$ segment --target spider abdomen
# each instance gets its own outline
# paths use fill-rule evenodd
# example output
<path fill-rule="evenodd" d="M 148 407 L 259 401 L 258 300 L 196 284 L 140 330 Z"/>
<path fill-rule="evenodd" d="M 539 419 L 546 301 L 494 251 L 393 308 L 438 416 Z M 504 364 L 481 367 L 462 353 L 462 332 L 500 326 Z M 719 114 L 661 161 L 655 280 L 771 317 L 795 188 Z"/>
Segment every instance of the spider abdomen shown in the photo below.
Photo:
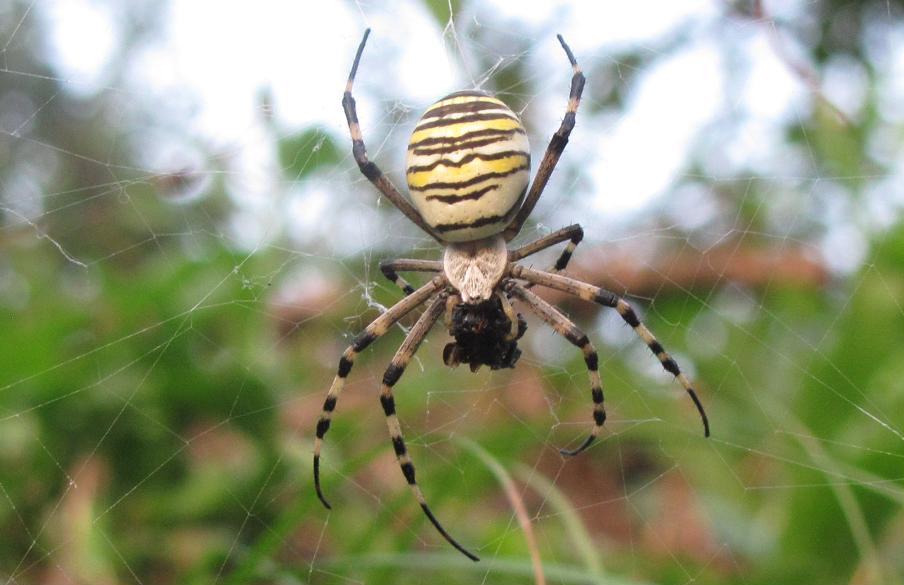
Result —
<path fill-rule="evenodd" d="M 444 241 L 457 242 L 478 240 L 501 232 L 509 223 L 519 207 L 529 181 L 530 155 L 528 140 L 523 126 L 517 115 L 501 101 L 482 92 L 466 91 L 450 94 L 429 107 L 416 127 L 409 142 L 406 174 L 412 200 L 425 221 Z"/>

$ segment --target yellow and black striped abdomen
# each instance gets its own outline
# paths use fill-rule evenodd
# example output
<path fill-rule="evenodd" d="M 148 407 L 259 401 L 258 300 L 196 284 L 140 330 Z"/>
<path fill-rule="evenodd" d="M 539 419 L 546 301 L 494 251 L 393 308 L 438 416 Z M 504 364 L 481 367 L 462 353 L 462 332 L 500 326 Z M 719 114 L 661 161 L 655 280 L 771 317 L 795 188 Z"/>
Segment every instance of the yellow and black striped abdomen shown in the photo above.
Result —
<path fill-rule="evenodd" d="M 418 123 L 409 142 L 407 164 L 407 179 L 412 200 L 427 223 L 446 241 L 457 242 L 478 240 L 502 232 L 517 211 L 529 181 L 530 153 L 526 134 L 518 116 L 502 102 L 481 92 L 466 91 L 452 94 L 431 105 Z"/>

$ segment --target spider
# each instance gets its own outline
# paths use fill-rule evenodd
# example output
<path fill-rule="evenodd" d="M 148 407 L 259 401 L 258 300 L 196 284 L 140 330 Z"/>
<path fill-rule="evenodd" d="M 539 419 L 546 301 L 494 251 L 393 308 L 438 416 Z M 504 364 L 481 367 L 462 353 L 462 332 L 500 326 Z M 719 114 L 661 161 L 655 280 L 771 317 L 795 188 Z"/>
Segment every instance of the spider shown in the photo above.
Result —
<path fill-rule="evenodd" d="M 442 261 L 403 259 L 384 261 L 379 265 L 383 274 L 407 295 L 367 326 L 343 353 L 317 425 L 313 461 L 315 490 L 324 507 L 332 509 L 321 490 L 319 468 L 321 447 L 339 397 L 357 355 L 415 309 L 427 305 L 394 356 L 383 377 L 380 398 L 397 461 L 422 510 L 436 529 L 451 545 L 473 561 L 480 560 L 449 535 L 432 512 L 415 480 L 415 468 L 407 450 L 396 413 L 393 388 L 428 332 L 443 315 L 453 341 L 445 346 L 443 356 L 446 365 L 468 364 L 473 372 L 485 364 L 492 369 L 513 368 L 521 354 L 516 344 L 527 328 L 523 317 L 515 312 L 510 301 L 515 299 L 582 351 L 591 385 L 593 427 L 587 439 L 574 450 L 560 450 L 564 456 L 574 456 L 588 448 L 598 436 L 606 419 L 596 350 L 586 335 L 559 310 L 529 290 L 537 284 L 615 309 L 657 357 L 666 371 L 675 376 L 695 404 L 708 438 L 709 426 L 705 411 L 686 375 L 639 319 L 629 303 L 614 293 L 561 274 L 584 235 L 580 225 L 570 225 L 522 246 L 510 249 L 506 243 L 516 237 L 539 199 L 567 143 L 575 122 L 585 79 L 569 46 L 557 35 L 573 70 L 567 113 L 548 146 L 532 184 L 528 188 L 530 156 L 526 133 L 517 115 L 501 101 L 481 91 L 462 91 L 450 94 L 429 107 L 416 126 L 409 142 L 406 175 L 413 204 L 405 198 L 367 155 L 352 95 L 353 82 L 371 29 L 367 29 L 356 52 L 342 101 L 351 137 L 353 157 L 364 176 L 409 219 L 444 246 Z M 567 245 L 550 271 L 541 271 L 516 263 L 521 259 L 568 240 Z M 397 273 L 422 272 L 435 274 L 427 284 L 415 289 Z"/>

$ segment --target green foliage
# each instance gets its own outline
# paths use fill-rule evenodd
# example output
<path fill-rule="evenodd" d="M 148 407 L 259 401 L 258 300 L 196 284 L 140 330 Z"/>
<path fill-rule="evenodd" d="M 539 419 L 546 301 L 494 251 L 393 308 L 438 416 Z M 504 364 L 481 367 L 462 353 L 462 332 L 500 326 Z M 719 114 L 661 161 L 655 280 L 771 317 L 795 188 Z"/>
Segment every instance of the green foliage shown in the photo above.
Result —
<path fill-rule="evenodd" d="M 297 135 L 279 142 L 279 154 L 282 168 L 287 177 L 300 179 L 322 167 L 336 165 L 341 159 L 341 155 L 329 134 L 317 129 L 309 129 Z"/>
<path fill-rule="evenodd" d="M 459 13 L 462 4 L 461 0 L 426 0 L 425 4 L 428 9 L 435 18 L 440 27 L 446 26 L 455 14 Z"/>
<path fill-rule="evenodd" d="M 534 583 L 530 552 L 499 481 L 514 481 L 530 513 L 548 583 L 699 584 L 901 583 L 904 489 L 901 485 L 904 359 L 904 222 L 871 231 L 864 261 L 852 274 L 831 273 L 827 281 L 806 287 L 774 277 L 761 286 L 745 286 L 726 277 L 704 291 L 662 278 L 652 302 L 633 296 L 650 328 L 692 374 L 712 420 L 713 439 L 703 440 L 693 408 L 638 340 L 600 339 L 598 313 L 563 302 L 598 345 L 610 417 L 602 440 L 580 459 L 565 461 L 555 452 L 587 429 L 590 407 L 583 357 L 560 338 L 547 337 L 532 320 L 517 372 L 472 372 L 442 366 L 443 333 L 435 332 L 397 386 L 399 411 L 424 492 L 447 529 L 484 558 L 475 565 L 447 548 L 416 506 L 395 463 L 376 396 L 381 378 L 410 320 L 359 356 L 324 451 L 324 487 L 335 509 L 324 511 L 311 488 L 310 440 L 322 400 L 346 342 L 401 293 L 378 279 L 379 248 L 344 258 L 298 247 L 286 235 L 251 251 L 228 235 L 237 205 L 220 169 L 201 172 L 211 182 L 202 200 L 184 203 L 169 200 L 157 177 L 146 177 L 108 123 L 112 90 L 87 107 L 68 95 L 32 51 L 23 51 L 18 67 L 31 72 L 15 89 L 37 103 L 35 143 L 55 145 L 62 154 L 46 188 L 41 226 L 18 224 L 5 206 L 0 293 L 0 573 L 17 583 L 70 582 L 215 583 Z M 815 97 L 813 114 L 786 129 L 788 142 L 811 155 L 815 175 L 845 179 L 845 197 L 858 202 L 870 177 L 884 171 L 868 152 L 879 122 L 873 102 L 859 124 L 850 125 Z M 703 177 L 739 235 L 738 247 L 784 251 L 794 238 L 818 240 L 824 227 L 804 216 L 800 231 L 773 239 L 772 217 L 782 214 L 773 194 L 797 184 L 773 177 L 744 177 L 735 181 Z M 319 126 L 277 140 L 282 181 L 348 171 L 346 144 Z M 502 67 L 490 81 L 520 109 L 544 88 L 519 59 Z M 630 84 L 659 51 L 641 51 L 620 57 L 626 76 L 613 88 L 587 102 L 589 112 L 623 108 Z M 317 298 L 283 295 L 304 271 L 328 274 L 334 286 Z M 839 52 L 859 56 L 860 45 L 827 34 L 812 50 L 818 63 Z M 462 2 L 428 1 L 438 36 Z M 683 246 L 712 235 L 669 228 L 666 238 Z M 619 67 L 591 56 L 584 69 L 600 76 Z M 435 248 L 421 247 L 409 256 L 434 258 Z M 3 185 L 12 174 L 12 163 L 0 168 Z M 0 53 L 19 58 L 16 45 Z"/>

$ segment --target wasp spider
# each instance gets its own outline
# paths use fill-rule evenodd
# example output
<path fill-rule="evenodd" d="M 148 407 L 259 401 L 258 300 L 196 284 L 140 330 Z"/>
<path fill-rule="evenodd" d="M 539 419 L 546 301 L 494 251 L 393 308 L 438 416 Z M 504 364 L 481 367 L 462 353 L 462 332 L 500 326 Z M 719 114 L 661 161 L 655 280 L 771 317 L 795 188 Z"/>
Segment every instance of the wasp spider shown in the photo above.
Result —
<path fill-rule="evenodd" d="M 574 70 L 565 118 L 549 143 L 533 182 L 529 185 L 530 152 L 525 131 L 517 115 L 499 99 L 478 91 L 462 91 L 448 95 L 429 107 L 415 128 L 408 146 L 407 178 L 412 205 L 367 156 L 351 90 L 368 35 L 367 30 L 358 48 L 342 101 L 351 136 L 353 156 L 364 176 L 410 220 L 438 241 L 444 248 L 442 261 L 402 259 L 381 262 L 382 273 L 404 291 L 407 296 L 377 318 L 357 336 L 343 354 L 317 424 L 313 463 L 316 493 L 325 506 L 331 508 L 322 493 L 319 476 L 320 450 L 338 399 L 357 355 L 389 330 L 391 326 L 418 307 L 428 305 L 396 353 L 383 376 L 380 398 L 393 446 L 403 474 L 428 519 L 450 544 L 474 561 L 479 560 L 446 532 L 427 504 L 415 478 L 415 468 L 407 450 L 396 414 L 393 388 L 431 327 L 444 315 L 453 341 L 445 346 L 443 356 L 446 365 L 468 364 L 473 372 L 484 364 L 493 369 L 514 367 L 521 353 L 516 344 L 527 328 L 523 317 L 515 312 L 510 301 L 516 300 L 582 351 L 590 379 L 593 426 L 587 439 L 575 450 L 562 450 L 562 455 L 573 456 L 588 448 L 599 434 L 606 418 L 596 350 L 586 335 L 559 310 L 528 290 L 537 284 L 615 309 L 689 394 L 701 416 L 706 437 L 710 435 L 707 417 L 693 387 L 671 356 L 640 321 L 627 301 L 610 291 L 558 274 L 566 267 L 584 232 L 577 223 L 522 246 L 510 249 L 506 243 L 516 237 L 537 202 L 566 145 L 575 121 L 585 79 L 567 43 L 557 36 Z M 516 262 L 566 240 L 568 244 L 550 271 L 535 270 Z M 429 282 L 416 290 L 398 274 L 405 271 L 435 274 Z"/>

